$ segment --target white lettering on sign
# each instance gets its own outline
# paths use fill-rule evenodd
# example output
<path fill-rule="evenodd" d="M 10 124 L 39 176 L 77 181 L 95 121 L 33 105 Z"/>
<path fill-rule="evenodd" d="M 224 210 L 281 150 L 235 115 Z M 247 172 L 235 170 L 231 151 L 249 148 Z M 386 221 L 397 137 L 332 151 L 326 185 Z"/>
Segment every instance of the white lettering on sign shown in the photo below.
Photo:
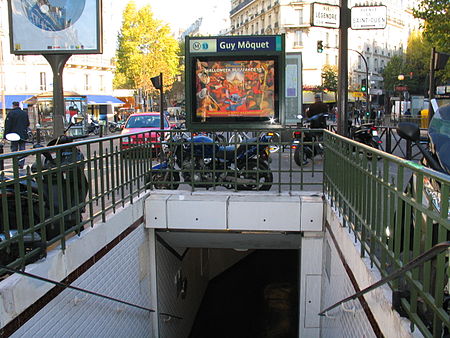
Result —
<path fill-rule="evenodd" d="M 237 44 L 233 43 L 220 42 L 219 46 L 221 50 L 222 49 L 230 50 L 234 51 L 235 49 L 235 45 Z"/>
<path fill-rule="evenodd" d="M 238 48 L 241 49 L 250 49 L 254 50 L 261 49 L 268 49 L 269 47 L 269 41 L 261 42 L 240 41 L 239 43 L 238 41 Z"/>

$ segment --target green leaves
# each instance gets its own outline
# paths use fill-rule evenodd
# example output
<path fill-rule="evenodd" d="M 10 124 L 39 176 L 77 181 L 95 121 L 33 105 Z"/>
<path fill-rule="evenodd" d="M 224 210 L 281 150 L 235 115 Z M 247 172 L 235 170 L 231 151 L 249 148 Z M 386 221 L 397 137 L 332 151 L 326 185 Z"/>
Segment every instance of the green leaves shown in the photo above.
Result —
<path fill-rule="evenodd" d="M 118 48 L 116 54 L 116 72 L 114 80 L 114 84 L 115 88 L 121 88 L 134 89 L 141 88 L 148 92 L 154 91 L 150 78 L 156 76 L 161 72 L 163 73 L 165 87 L 169 88 L 173 84 L 174 78 L 179 73 L 178 60 L 178 43 L 172 35 L 169 26 L 161 21 L 155 18 L 151 9 L 148 5 L 137 10 L 135 3 L 131 1 L 124 10 L 122 27 L 119 34 L 118 41 Z"/>

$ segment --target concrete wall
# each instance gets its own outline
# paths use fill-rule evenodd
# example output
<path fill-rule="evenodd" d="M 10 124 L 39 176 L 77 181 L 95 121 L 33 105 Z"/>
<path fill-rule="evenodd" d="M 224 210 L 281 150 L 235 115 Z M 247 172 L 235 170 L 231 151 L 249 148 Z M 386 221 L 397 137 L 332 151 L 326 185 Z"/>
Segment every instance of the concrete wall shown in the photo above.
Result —
<path fill-rule="evenodd" d="M 326 220 L 328 224 L 326 228 L 323 248 L 322 309 L 326 308 L 381 279 L 378 269 L 370 267 L 370 260 L 360 258 L 359 244 L 354 242 L 354 236 L 348 233 L 348 228 L 343 228 L 341 220 L 330 206 L 326 203 Z M 366 294 L 364 298 L 369 307 L 369 315 L 373 316 L 372 325 L 359 299 L 350 301 L 330 311 L 326 317 L 321 317 L 320 323 L 321 329 L 321 337 L 374 337 L 381 335 L 385 337 L 411 337 L 408 320 L 400 317 L 396 311 L 392 310 L 392 294 L 390 288 L 385 285 Z M 335 245 L 334 238 L 339 244 L 339 250 Z M 374 331 L 374 326 L 379 328 L 381 332 Z"/>
<path fill-rule="evenodd" d="M 156 240 L 156 264 L 158 280 L 157 285 L 159 320 L 159 336 L 166 338 L 179 338 L 188 337 L 204 294 L 206 290 L 209 279 L 208 249 L 188 249 L 185 255 L 181 257 L 176 256 L 166 247 Z M 177 316 L 183 319 L 179 319 L 163 315 L 163 313 Z"/>
<path fill-rule="evenodd" d="M 27 272 L 58 281 L 62 280 L 95 255 L 135 223 L 136 228 L 116 244 L 114 248 L 105 254 L 74 281 L 71 285 L 153 309 L 156 305 L 151 297 L 150 280 L 150 260 L 147 233 L 143 226 L 143 198 L 108 219 L 106 223 L 98 224 L 92 229 L 83 231 L 80 238 L 75 237 L 68 241 L 65 255 L 61 250 L 53 250 L 46 259 L 41 262 L 27 266 Z M 99 337 L 154 337 L 153 318 L 155 314 L 145 310 L 135 308 L 74 290 L 65 290 L 53 299 L 19 328 L 12 336 L 17 337 L 29 336 L 40 337 L 84 336 Z M 0 317 L 2 328 L 50 290 L 53 285 L 18 275 L 13 275 L 0 283 Z"/>

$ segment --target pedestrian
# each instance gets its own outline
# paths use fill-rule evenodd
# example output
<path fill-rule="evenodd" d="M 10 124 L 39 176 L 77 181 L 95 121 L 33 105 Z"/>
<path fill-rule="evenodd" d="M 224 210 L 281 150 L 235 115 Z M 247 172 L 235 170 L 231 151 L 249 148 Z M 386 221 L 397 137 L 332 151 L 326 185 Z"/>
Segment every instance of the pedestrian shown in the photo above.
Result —
<path fill-rule="evenodd" d="M 14 152 L 19 150 L 25 150 L 25 141 L 28 136 L 28 128 L 30 124 L 27 112 L 21 109 L 19 102 L 12 102 L 13 109 L 8 113 L 5 121 L 4 132 L 4 139 L 7 134 L 11 133 L 15 133 L 19 135 L 21 139 L 18 141 L 11 141 L 11 151 Z M 20 169 L 23 169 L 25 161 L 24 159 L 19 160 L 19 165 Z"/>
<path fill-rule="evenodd" d="M 314 97 L 315 101 L 309 108 L 307 115 L 310 118 L 314 116 L 322 113 L 324 114 L 328 113 L 328 106 L 324 103 L 322 102 L 321 95 L 317 93 Z M 325 128 L 327 127 L 326 120 L 326 116 L 322 116 L 318 118 L 311 121 L 311 128 Z"/>

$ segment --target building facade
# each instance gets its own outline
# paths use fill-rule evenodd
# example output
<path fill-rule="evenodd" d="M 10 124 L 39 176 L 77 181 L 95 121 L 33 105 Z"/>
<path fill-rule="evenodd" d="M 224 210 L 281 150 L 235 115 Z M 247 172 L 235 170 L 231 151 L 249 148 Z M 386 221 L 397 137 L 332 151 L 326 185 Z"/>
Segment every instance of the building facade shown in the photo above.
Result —
<path fill-rule="evenodd" d="M 14 55 L 10 53 L 10 43 L 8 13 L 8 0 L 0 0 L 0 88 L 1 94 L 7 97 L 17 95 L 24 97 L 29 97 L 53 91 L 53 73 L 49 64 L 43 56 L 35 55 Z M 113 107 L 109 102 L 101 102 L 100 96 L 106 97 L 113 95 L 113 89 L 112 82 L 114 74 L 114 59 L 116 47 L 116 33 L 104 28 L 103 33 L 103 54 L 73 55 L 66 64 L 63 74 L 63 83 L 64 91 L 75 92 L 81 95 L 95 95 L 98 99 L 90 102 L 91 113 L 100 114 L 110 114 Z M 103 27 L 109 27 L 116 19 L 112 1 L 103 1 Z M 6 109 L 10 108 L 11 100 L 5 100 Z"/>
<path fill-rule="evenodd" d="M 311 22 L 312 0 L 299 1 L 285 0 L 232 0 L 232 8 L 230 12 L 231 35 L 285 34 L 287 52 L 301 52 L 303 64 L 303 88 L 314 87 L 321 85 L 321 72 L 324 65 L 338 65 L 339 30 L 312 26 Z M 370 93 L 374 95 L 382 95 L 383 80 L 382 71 L 392 56 L 403 53 L 406 49 L 408 37 L 413 29 L 417 29 L 420 23 L 412 16 L 412 8 L 419 2 L 412 0 L 384 0 L 376 3 L 387 6 L 387 25 L 385 29 L 375 30 L 348 30 L 349 64 L 349 90 L 359 90 L 362 80 L 366 74 L 365 64 L 363 59 L 356 51 L 362 54 L 368 63 Z M 324 49 L 322 53 L 317 53 L 317 44 L 319 40 L 323 41 Z M 358 5 L 364 5 L 364 3 L 349 0 L 349 8 Z M 338 1 L 319 1 L 333 5 L 339 5 Z"/>

